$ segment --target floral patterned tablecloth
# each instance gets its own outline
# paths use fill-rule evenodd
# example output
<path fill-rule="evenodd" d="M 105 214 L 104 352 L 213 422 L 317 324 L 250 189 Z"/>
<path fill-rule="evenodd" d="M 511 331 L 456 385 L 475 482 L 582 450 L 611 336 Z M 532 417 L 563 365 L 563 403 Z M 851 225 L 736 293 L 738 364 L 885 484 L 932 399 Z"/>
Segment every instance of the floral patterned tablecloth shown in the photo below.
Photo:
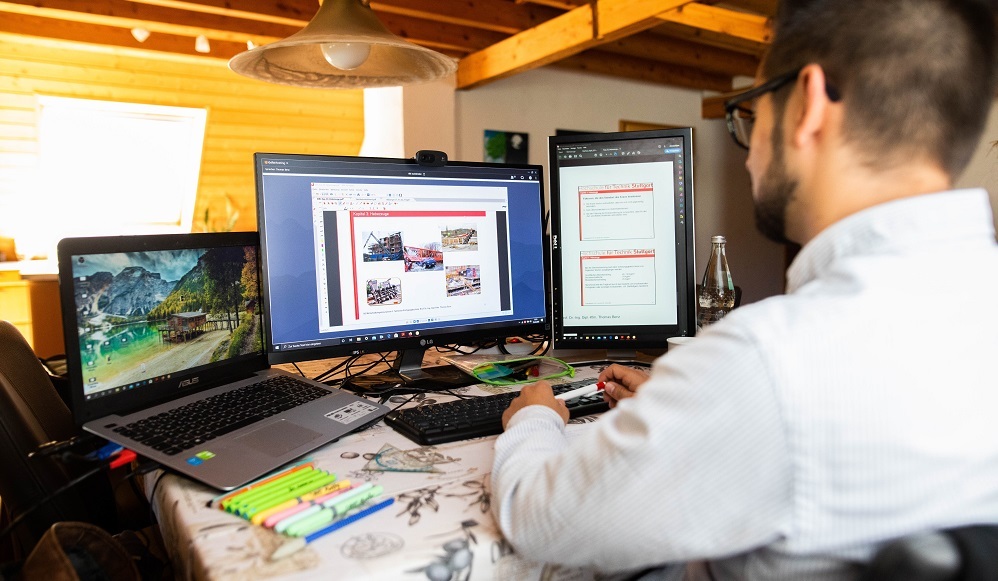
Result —
<path fill-rule="evenodd" d="M 154 495 L 154 507 L 179 578 L 224 580 L 279 579 L 341 579 L 439 581 L 482 579 L 594 579 L 594 573 L 528 563 L 517 558 L 498 530 L 491 513 L 490 473 L 495 436 L 433 446 L 420 446 L 381 423 L 319 449 L 310 455 L 316 466 L 356 482 L 369 481 L 384 486 L 384 497 L 394 496 L 395 504 L 308 544 L 306 548 L 283 560 L 271 561 L 270 556 L 287 538 L 207 505 L 218 492 L 180 476 L 149 474 L 146 486 Z M 387 403 L 409 407 L 453 399 L 451 395 L 421 394 L 392 397 Z M 462 395 L 486 395 L 500 388 L 476 385 L 454 390 Z M 585 429 L 595 418 L 589 417 L 571 421 L 569 435 Z M 601 367 L 580 367 L 574 380 L 596 377 Z M 391 459 L 391 472 L 384 469 L 386 457 Z"/>

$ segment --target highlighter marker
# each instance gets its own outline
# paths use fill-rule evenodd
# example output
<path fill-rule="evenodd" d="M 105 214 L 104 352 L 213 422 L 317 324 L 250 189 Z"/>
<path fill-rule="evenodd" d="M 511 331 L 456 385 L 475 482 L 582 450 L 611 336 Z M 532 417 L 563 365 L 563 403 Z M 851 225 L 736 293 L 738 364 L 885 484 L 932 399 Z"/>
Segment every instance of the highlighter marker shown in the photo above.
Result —
<path fill-rule="evenodd" d="M 313 467 L 314 461 L 308 461 L 293 466 L 287 469 L 283 470 L 250 483 L 238 489 L 226 493 L 214 498 L 208 503 L 208 507 L 217 506 L 235 497 L 273 482 L 293 472 Z"/>
<path fill-rule="evenodd" d="M 224 506 L 226 511 L 239 514 L 246 508 L 251 506 L 259 500 L 272 495 L 276 493 L 281 494 L 291 489 L 299 483 L 303 481 L 308 481 L 324 474 L 324 471 L 312 469 L 307 469 L 291 474 L 287 477 L 274 482 L 266 486 L 235 498 Z"/>
<path fill-rule="evenodd" d="M 238 513 L 245 518 L 249 518 L 263 510 L 270 508 L 296 497 L 313 491 L 335 481 L 336 475 L 320 471 L 312 477 L 299 480 L 284 489 L 275 490 L 268 494 L 257 498 L 241 507 Z"/>
<path fill-rule="evenodd" d="M 394 503 L 395 498 L 389 498 L 381 502 L 353 513 L 321 529 L 315 531 L 305 536 L 295 538 L 285 543 L 272 553 L 270 558 L 272 561 L 281 559 L 291 555 L 302 549 L 308 544 L 318 539 L 339 529 L 387 507 Z"/>
<path fill-rule="evenodd" d="M 359 487 L 359 485 L 355 485 L 322 496 L 311 501 L 305 502 L 274 515 L 268 518 L 264 521 L 264 526 L 268 528 L 273 528 L 276 532 L 281 533 L 293 524 L 323 509 L 323 505 L 334 498 L 347 493 L 354 489 Z"/>
<path fill-rule="evenodd" d="M 313 501 L 350 488 L 351 485 L 349 480 L 330 483 L 308 493 L 287 500 L 275 506 L 257 513 L 250 519 L 253 524 L 259 524 L 263 523 L 268 519 L 273 516 L 279 515 L 291 509 L 304 505 L 306 506 Z"/>
<path fill-rule="evenodd" d="M 299 530 L 307 526 L 310 531 L 312 525 L 300 525 L 306 521 L 312 522 L 311 519 L 335 504 L 343 502 L 367 493 L 375 486 L 371 483 L 365 483 L 325 501 L 320 504 L 313 506 L 278 523 L 273 529 L 277 532 L 290 535 L 289 529 Z"/>
<path fill-rule="evenodd" d="M 219 503 L 224 510 L 231 511 L 231 507 L 263 493 L 281 486 L 294 479 L 303 475 L 315 471 L 314 466 L 308 465 L 295 470 L 289 471 L 270 479 L 261 482 L 260 485 L 249 488 L 244 491 L 224 499 Z"/>
<path fill-rule="evenodd" d="M 324 508 L 319 512 L 299 521 L 286 529 L 285 534 L 292 536 L 302 536 L 325 526 L 337 518 L 342 516 L 352 509 L 362 505 L 369 500 L 381 494 L 383 490 L 382 486 L 376 485 L 365 490 L 360 487 L 344 495 L 340 498 L 326 503 Z"/>

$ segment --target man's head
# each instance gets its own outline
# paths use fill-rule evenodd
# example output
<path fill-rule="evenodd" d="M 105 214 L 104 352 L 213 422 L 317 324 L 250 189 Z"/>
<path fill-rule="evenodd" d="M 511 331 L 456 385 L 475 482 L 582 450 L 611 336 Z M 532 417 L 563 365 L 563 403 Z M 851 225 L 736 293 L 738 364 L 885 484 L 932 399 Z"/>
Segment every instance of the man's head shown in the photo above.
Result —
<path fill-rule="evenodd" d="M 799 123 L 811 107 L 807 91 L 812 88 L 817 99 L 831 105 L 821 110 L 823 124 L 836 114 L 840 120 L 835 137 L 848 147 L 853 167 L 880 173 L 901 169 L 915 162 L 933 168 L 950 180 L 964 169 L 979 141 L 995 91 L 995 14 L 984 0 L 809 0 L 782 4 L 772 45 L 758 76 L 764 82 L 803 68 L 802 76 L 756 100 L 758 124 L 752 134 L 752 155 L 748 163 L 754 178 L 760 225 L 768 236 L 779 239 L 786 206 L 796 203 L 798 175 L 786 165 L 787 148 L 792 146 L 799 128 L 783 125 Z M 814 131 L 830 134 L 823 125 Z"/>
<path fill-rule="evenodd" d="M 771 49 L 761 70 L 766 79 L 811 63 L 822 65 L 829 84 L 839 90 L 846 110 L 844 136 L 866 154 L 862 162 L 873 167 L 886 167 L 913 156 L 934 159 L 953 178 L 964 169 L 981 135 L 995 91 L 995 61 L 996 47 L 994 14 L 984 0 L 820 0 L 783 6 Z M 783 91 L 773 98 L 778 106 Z"/>

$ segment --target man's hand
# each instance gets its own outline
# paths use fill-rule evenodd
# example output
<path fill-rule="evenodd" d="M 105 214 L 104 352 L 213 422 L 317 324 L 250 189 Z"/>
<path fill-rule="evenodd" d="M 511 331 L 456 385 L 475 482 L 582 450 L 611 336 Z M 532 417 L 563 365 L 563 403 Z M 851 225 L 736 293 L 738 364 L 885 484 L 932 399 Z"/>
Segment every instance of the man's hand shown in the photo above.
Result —
<path fill-rule="evenodd" d="M 604 392 L 604 399 L 612 409 L 621 400 L 635 395 L 638 389 L 648 378 L 647 374 L 636 369 L 615 364 L 604 370 L 599 376 L 599 380 L 605 382 Z"/>
<path fill-rule="evenodd" d="M 569 412 L 564 401 L 555 398 L 549 383 L 543 380 L 533 384 L 527 385 L 522 388 L 520 395 L 513 400 L 503 414 L 502 419 L 502 425 L 505 430 L 508 423 L 514 414 L 524 407 L 531 405 L 544 405 L 556 411 L 567 425 L 569 417 Z"/>

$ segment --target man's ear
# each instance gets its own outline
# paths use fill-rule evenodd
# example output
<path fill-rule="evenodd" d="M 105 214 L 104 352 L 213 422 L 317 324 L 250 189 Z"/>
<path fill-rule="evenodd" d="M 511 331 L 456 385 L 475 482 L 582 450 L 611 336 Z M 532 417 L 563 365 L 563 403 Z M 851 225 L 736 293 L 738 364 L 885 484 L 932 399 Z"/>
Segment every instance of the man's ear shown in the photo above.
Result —
<path fill-rule="evenodd" d="M 793 136 L 795 145 L 799 147 L 803 147 L 811 144 L 825 133 L 828 120 L 829 105 L 832 103 L 826 91 L 826 78 L 823 70 L 820 65 L 811 63 L 803 67 L 797 79 L 797 85 L 802 91 L 803 99 Z"/>

